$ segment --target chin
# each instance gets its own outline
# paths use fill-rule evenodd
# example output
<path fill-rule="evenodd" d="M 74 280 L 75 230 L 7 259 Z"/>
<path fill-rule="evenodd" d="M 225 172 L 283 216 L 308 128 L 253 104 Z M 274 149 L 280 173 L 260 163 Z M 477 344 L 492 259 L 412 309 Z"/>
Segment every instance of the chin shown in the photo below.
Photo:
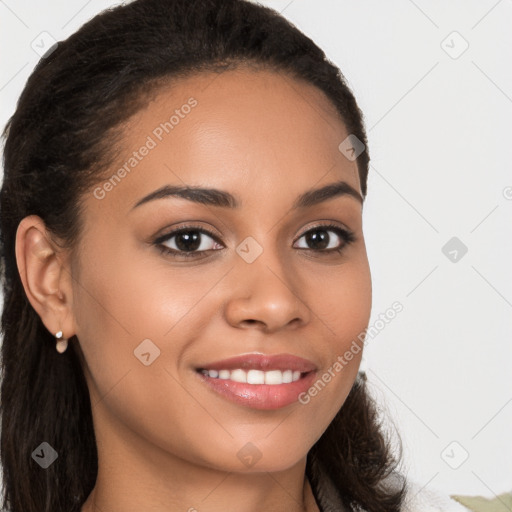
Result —
<path fill-rule="evenodd" d="M 261 439 L 253 442 L 245 440 L 235 442 L 235 448 L 228 447 L 222 452 L 213 456 L 214 462 L 212 460 L 211 454 L 208 458 L 208 463 L 203 464 L 215 469 L 226 472 L 245 473 L 278 472 L 287 470 L 301 462 L 307 456 L 310 446 L 298 443 L 296 437 L 293 445 L 280 438 L 272 441 L 270 435 L 268 439 Z M 290 440 L 290 435 L 286 437 Z M 269 431 L 264 434 L 267 436 Z"/>

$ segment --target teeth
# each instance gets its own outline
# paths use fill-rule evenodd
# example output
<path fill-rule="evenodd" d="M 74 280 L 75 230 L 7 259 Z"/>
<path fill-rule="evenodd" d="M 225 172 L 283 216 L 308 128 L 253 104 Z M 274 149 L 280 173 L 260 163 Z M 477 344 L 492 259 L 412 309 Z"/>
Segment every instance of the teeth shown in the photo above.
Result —
<path fill-rule="evenodd" d="M 265 372 L 258 370 L 249 370 L 247 373 L 247 383 L 252 384 L 264 384 L 265 382 Z"/>
<path fill-rule="evenodd" d="M 273 385 L 282 384 L 283 379 L 283 375 L 281 371 L 277 370 L 273 370 L 271 371 L 265 372 L 265 384 Z"/>
<path fill-rule="evenodd" d="M 289 383 L 293 381 L 293 371 L 291 370 L 287 370 L 283 372 L 282 381 L 284 383 Z M 299 376 L 300 378 L 300 373 Z M 299 379 L 294 379 L 297 380 Z"/>
<path fill-rule="evenodd" d="M 230 379 L 236 382 L 246 383 L 247 381 L 247 376 L 246 372 L 240 369 L 236 369 L 231 372 Z"/>
<path fill-rule="evenodd" d="M 202 373 L 212 378 L 217 378 L 225 380 L 229 379 L 236 382 L 252 384 L 258 384 L 275 385 L 294 382 L 300 379 L 301 373 L 300 371 L 285 370 L 285 371 L 276 370 L 264 371 L 254 369 L 246 371 L 241 369 L 229 370 L 202 370 Z"/>
<path fill-rule="evenodd" d="M 218 373 L 218 378 L 223 379 L 229 379 L 230 377 L 230 373 L 232 373 L 228 370 L 220 370 Z M 215 370 L 209 370 L 208 372 L 209 376 L 215 378 L 215 373 L 217 373 L 217 371 Z M 209 373 L 212 372 L 214 373 Z"/>

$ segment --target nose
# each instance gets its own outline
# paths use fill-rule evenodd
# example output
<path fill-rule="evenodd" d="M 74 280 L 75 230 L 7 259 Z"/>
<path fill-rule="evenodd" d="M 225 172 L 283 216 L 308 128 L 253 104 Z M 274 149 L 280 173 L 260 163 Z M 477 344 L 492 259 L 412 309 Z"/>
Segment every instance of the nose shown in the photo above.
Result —
<path fill-rule="evenodd" d="M 286 267 L 272 251 L 266 249 L 254 262 L 248 263 L 241 258 L 236 263 L 237 268 L 230 274 L 234 284 L 230 287 L 230 297 L 226 305 L 225 311 L 226 319 L 233 327 L 242 328 L 257 328 L 269 333 L 284 329 L 295 329 L 305 325 L 310 321 L 311 311 L 301 296 L 300 280 L 290 267 Z"/>

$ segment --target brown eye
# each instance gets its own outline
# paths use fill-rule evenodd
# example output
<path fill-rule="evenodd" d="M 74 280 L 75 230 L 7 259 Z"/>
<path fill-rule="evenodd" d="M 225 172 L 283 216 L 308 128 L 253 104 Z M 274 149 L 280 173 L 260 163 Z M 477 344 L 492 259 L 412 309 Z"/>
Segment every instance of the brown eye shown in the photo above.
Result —
<path fill-rule="evenodd" d="M 162 251 L 178 257 L 196 257 L 208 251 L 219 249 L 214 247 L 219 244 L 216 236 L 203 228 L 191 227 L 186 227 L 171 232 L 160 237 L 154 242 Z"/>
<path fill-rule="evenodd" d="M 300 237 L 299 240 L 304 238 L 306 246 L 299 247 L 302 249 L 329 253 L 333 251 L 337 251 L 339 252 L 347 245 L 355 240 L 354 234 L 335 225 L 320 225 L 309 230 Z"/>

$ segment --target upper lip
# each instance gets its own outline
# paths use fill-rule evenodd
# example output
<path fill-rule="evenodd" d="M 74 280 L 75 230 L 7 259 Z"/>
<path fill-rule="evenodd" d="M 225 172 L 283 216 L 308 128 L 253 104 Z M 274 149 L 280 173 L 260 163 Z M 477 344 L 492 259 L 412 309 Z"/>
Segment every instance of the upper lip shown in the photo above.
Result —
<path fill-rule="evenodd" d="M 312 361 L 290 354 L 285 354 L 268 355 L 257 353 L 251 353 L 217 361 L 200 366 L 198 369 L 215 370 L 228 369 L 226 370 L 241 369 L 248 370 L 253 369 L 265 371 L 275 370 L 279 370 L 283 371 L 288 370 L 299 371 L 303 373 L 317 370 L 316 366 Z"/>

